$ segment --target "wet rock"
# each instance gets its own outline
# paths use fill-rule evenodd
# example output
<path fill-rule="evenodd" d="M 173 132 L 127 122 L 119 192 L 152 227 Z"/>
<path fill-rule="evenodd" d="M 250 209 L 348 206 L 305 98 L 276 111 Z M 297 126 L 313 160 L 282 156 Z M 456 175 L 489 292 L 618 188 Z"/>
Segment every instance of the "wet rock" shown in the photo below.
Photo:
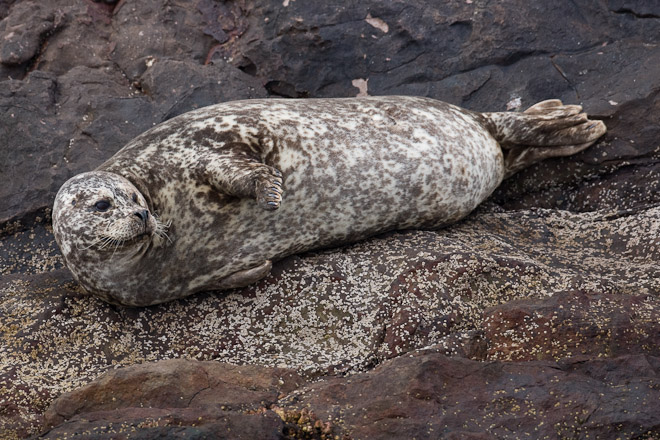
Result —
<path fill-rule="evenodd" d="M 43 438 L 58 438 L 87 432 L 87 438 L 145 438 L 221 435 L 236 438 L 336 438 L 374 439 L 447 437 L 452 438 L 565 438 L 573 436 L 595 438 L 652 436 L 660 434 L 660 415 L 655 409 L 659 396 L 660 358 L 640 355 L 603 359 L 582 358 L 559 362 L 481 362 L 444 356 L 429 348 L 386 362 L 370 371 L 348 377 L 331 377 L 303 387 L 295 373 L 261 368 L 231 367 L 215 362 L 163 361 L 113 371 L 81 389 L 57 398 L 47 413 L 48 422 L 67 421 L 46 434 Z M 298 388 L 294 394 L 276 396 L 278 390 Z M 278 379 L 284 372 L 294 381 L 288 382 Z M 253 389 L 265 386 L 269 390 L 264 394 Z M 74 407 L 77 415 L 70 419 Z"/>
<path fill-rule="evenodd" d="M 309 386 L 284 402 L 285 407 L 306 408 L 322 420 L 328 420 L 349 438 L 362 439 L 419 438 L 499 438 L 508 439 L 531 438 L 537 439 L 570 438 L 652 437 L 660 434 L 660 415 L 655 408 L 660 397 L 658 389 L 660 358 L 649 356 L 628 356 L 612 359 L 575 359 L 560 363 L 535 361 L 522 363 L 483 362 L 447 357 L 427 349 L 389 361 L 368 372 L 345 378 L 331 378 Z"/>
<path fill-rule="evenodd" d="M 657 323 L 660 312 L 660 301 L 651 296 L 644 295 L 640 296 L 579 292 L 572 291 L 553 295 L 549 299 L 512 301 L 485 311 L 484 326 L 488 359 L 518 360 L 559 359 L 567 356 L 584 355 L 595 357 L 613 357 L 631 353 L 645 353 L 658 357 L 660 353 L 660 328 Z"/>
<path fill-rule="evenodd" d="M 110 371 L 87 386 L 61 396 L 51 406 L 45 415 L 45 425 L 55 426 L 77 414 L 104 411 L 110 411 L 125 408 L 181 408 L 214 406 L 221 407 L 223 411 L 232 410 L 253 411 L 276 402 L 282 393 L 289 393 L 302 385 L 304 381 L 294 370 L 260 367 L 247 365 L 237 366 L 213 362 L 199 362 L 181 359 L 175 359 L 152 363 L 148 363 Z"/>

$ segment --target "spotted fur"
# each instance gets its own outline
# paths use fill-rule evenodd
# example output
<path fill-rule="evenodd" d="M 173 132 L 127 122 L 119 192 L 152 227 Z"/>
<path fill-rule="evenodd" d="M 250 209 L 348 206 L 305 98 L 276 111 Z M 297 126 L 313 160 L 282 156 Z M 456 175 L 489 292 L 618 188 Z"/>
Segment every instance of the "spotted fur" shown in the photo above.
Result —
<path fill-rule="evenodd" d="M 138 136 L 95 171 L 72 178 L 58 193 L 54 207 L 54 232 L 70 270 L 87 290 L 110 302 L 128 305 L 149 305 L 183 297 L 198 291 L 242 286 L 268 275 L 271 261 L 299 252 L 356 241 L 388 230 L 414 228 L 438 228 L 465 217 L 498 186 L 507 172 L 500 142 L 513 151 L 516 136 L 526 141 L 553 131 L 535 132 L 541 124 L 573 117 L 560 130 L 585 122 L 573 109 L 548 117 L 544 110 L 522 117 L 509 113 L 476 114 L 436 100 L 410 97 L 374 97 L 358 99 L 256 100 L 219 104 L 183 114 Z M 146 208 L 153 222 L 134 240 L 123 238 L 119 244 L 103 246 L 99 236 L 114 223 L 138 222 L 138 211 Z M 114 207 L 106 212 L 96 212 L 93 205 L 101 198 L 110 199 Z"/>

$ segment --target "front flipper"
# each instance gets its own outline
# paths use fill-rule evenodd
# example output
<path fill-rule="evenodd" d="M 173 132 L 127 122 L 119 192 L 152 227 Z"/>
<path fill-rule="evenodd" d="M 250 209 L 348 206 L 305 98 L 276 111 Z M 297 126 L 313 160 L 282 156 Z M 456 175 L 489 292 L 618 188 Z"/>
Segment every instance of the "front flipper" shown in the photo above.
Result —
<path fill-rule="evenodd" d="M 244 270 L 238 271 L 222 279 L 218 285 L 214 286 L 215 289 L 220 290 L 243 287 L 253 283 L 265 277 L 270 273 L 272 266 L 272 261 L 266 260 L 259 266 Z"/>
<path fill-rule="evenodd" d="M 233 143 L 222 148 L 212 159 L 199 164 L 202 172 L 206 178 L 216 189 L 229 195 L 256 199 L 259 206 L 267 210 L 273 210 L 278 209 L 282 200 L 282 173 L 277 169 L 263 163 L 257 153 L 246 144 L 242 143 Z"/>

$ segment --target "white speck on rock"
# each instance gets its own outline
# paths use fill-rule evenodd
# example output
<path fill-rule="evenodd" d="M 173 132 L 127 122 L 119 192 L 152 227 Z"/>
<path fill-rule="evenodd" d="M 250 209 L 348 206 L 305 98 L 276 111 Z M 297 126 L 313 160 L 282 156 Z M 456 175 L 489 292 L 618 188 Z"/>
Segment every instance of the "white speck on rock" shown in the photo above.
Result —
<path fill-rule="evenodd" d="M 370 13 L 369 13 L 365 19 L 367 23 L 376 28 L 380 30 L 384 33 L 388 33 L 389 29 L 389 27 L 387 23 L 381 19 L 379 18 L 372 17 Z"/>
<path fill-rule="evenodd" d="M 520 97 L 513 97 L 506 105 L 506 109 L 507 111 L 517 109 L 521 107 L 522 103 L 522 102 Z"/>
<path fill-rule="evenodd" d="M 368 91 L 368 79 L 363 79 L 359 78 L 361 79 L 356 79 L 352 80 L 352 85 L 357 88 L 360 90 L 356 96 L 359 97 L 364 97 L 369 96 Z"/>

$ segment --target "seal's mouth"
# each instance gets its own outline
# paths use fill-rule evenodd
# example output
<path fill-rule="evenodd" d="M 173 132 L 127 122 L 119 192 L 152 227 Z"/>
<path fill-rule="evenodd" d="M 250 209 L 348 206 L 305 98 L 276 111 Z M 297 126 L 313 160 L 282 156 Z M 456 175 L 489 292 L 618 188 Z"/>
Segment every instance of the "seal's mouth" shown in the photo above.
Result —
<path fill-rule="evenodd" d="M 153 215 L 152 221 L 139 223 L 135 221 L 111 224 L 113 225 L 105 229 L 91 245 L 86 247 L 87 250 L 93 246 L 100 251 L 108 251 L 114 253 L 125 248 L 137 247 L 135 249 L 144 249 L 145 244 L 149 244 L 153 238 L 164 238 L 171 242 L 169 237 L 166 232 L 169 227 L 170 223 L 162 223 Z"/>
<path fill-rule="evenodd" d="M 137 235 L 133 238 L 128 241 L 133 242 L 141 241 L 142 239 L 151 235 L 145 231 Z"/>
<path fill-rule="evenodd" d="M 135 244 L 149 238 L 152 234 L 150 230 L 146 230 L 142 232 L 141 232 L 134 236 L 134 237 L 123 240 L 122 243 L 125 245 Z"/>
<path fill-rule="evenodd" d="M 152 235 L 151 231 L 145 230 L 131 237 L 119 239 L 119 238 L 104 237 L 100 245 L 100 249 L 106 249 L 113 252 L 113 253 L 122 248 L 135 245 L 148 240 Z"/>

